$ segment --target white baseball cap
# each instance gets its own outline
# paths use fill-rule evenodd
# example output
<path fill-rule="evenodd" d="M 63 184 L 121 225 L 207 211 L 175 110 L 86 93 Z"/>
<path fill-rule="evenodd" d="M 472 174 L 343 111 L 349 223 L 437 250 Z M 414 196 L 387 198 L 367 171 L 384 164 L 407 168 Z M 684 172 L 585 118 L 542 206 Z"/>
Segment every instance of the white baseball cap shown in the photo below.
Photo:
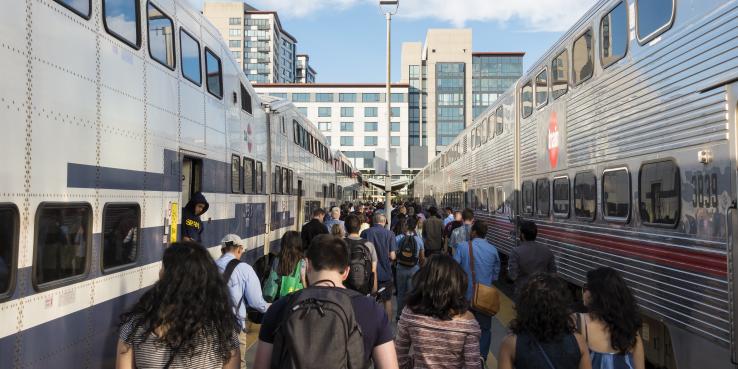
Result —
<path fill-rule="evenodd" d="M 238 235 L 234 234 L 227 234 L 221 241 L 221 243 L 223 247 L 235 245 L 240 246 L 244 246 L 244 242 L 243 241 Z"/>

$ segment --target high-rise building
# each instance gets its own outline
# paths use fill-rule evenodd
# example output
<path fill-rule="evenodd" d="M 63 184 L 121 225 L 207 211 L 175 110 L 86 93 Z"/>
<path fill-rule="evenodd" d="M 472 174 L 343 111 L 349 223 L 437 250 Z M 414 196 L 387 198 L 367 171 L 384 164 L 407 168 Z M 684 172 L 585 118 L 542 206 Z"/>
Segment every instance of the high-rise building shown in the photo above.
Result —
<path fill-rule="evenodd" d="M 468 125 L 496 99 L 498 95 L 506 90 L 523 74 L 523 52 L 473 52 L 472 47 L 472 29 L 428 29 L 426 36 L 425 45 L 418 42 L 403 43 L 401 61 L 401 82 L 409 85 L 408 97 L 409 131 L 409 161 L 411 167 L 422 167 L 448 144 Z"/>
<path fill-rule="evenodd" d="M 297 57 L 296 80 L 296 83 L 315 83 L 317 73 L 315 71 L 309 64 L 309 56 L 305 54 L 298 54 Z"/>
<path fill-rule="evenodd" d="M 297 75 L 297 59 L 296 48 L 297 40 L 283 28 L 277 13 L 273 11 L 260 11 L 242 2 L 217 2 L 205 1 L 203 8 L 203 14 L 219 31 L 228 44 L 233 55 L 242 67 L 247 76 L 252 82 L 263 83 L 290 83 L 299 82 Z M 313 69 L 313 78 L 315 74 Z"/>

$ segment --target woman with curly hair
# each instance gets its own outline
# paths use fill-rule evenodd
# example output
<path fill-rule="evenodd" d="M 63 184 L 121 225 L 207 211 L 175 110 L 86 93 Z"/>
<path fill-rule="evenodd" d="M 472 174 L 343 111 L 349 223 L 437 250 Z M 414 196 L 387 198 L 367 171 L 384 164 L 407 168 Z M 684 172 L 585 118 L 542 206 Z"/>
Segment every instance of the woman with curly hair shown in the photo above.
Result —
<path fill-rule="evenodd" d="M 187 368 L 210 369 L 238 369 L 240 364 L 238 333 L 239 324 L 234 312 L 227 286 L 212 258 L 205 248 L 196 243 L 186 242 L 173 244 L 164 251 L 159 279 L 140 299 L 129 312 L 122 314 L 117 352 L 117 369 L 154 368 L 182 369 Z"/>
<path fill-rule="evenodd" d="M 521 291 L 517 305 L 517 317 L 510 325 L 512 334 L 505 338 L 500 348 L 499 369 L 591 369 L 587 347 L 583 337 L 576 332 L 575 325 L 568 308 L 572 300 L 568 289 L 564 281 L 555 276 L 547 274 L 537 274 L 531 278 Z"/>
<path fill-rule="evenodd" d="M 587 282 L 584 289 L 583 302 L 588 309 L 588 313 L 575 315 L 579 332 L 584 336 L 590 352 L 590 357 L 593 369 L 645 369 L 645 363 L 643 343 L 638 333 L 642 323 L 637 303 L 633 294 L 620 274 L 613 269 L 604 267 L 588 271 L 587 276 Z"/>
<path fill-rule="evenodd" d="M 395 342 L 400 369 L 421 368 L 456 368 L 477 369 L 482 367 L 479 349 L 480 327 L 472 313 L 468 311 L 468 304 L 465 296 L 467 288 L 467 275 L 458 263 L 446 255 L 434 255 L 413 277 L 413 290 L 408 297 L 397 327 L 397 334 Z M 412 345 L 412 355 L 409 353 Z"/>

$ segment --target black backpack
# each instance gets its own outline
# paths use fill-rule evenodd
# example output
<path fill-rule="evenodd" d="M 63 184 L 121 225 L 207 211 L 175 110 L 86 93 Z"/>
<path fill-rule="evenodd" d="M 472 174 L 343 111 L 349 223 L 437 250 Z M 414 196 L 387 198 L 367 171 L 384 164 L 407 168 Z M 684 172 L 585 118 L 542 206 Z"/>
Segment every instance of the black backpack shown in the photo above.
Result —
<path fill-rule="evenodd" d="M 417 241 L 414 235 L 405 235 L 401 241 L 398 249 L 397 260 L 399 264 L 404 266 L 411 267 L 417 265 L 418 261 L 418 254 L 417 252 L 418 248 Z"/>
<path fill-rule="evenodd" d="M 365 359 L 363 335 L 354 314 L 352 298 L 360 296 L 358 292 L 342 288 L 313 286 L 299 291 L 284 297 L 289 299 L 284 308 L 279 325 L 275 331 L 271 364 L 271 369 L 361 369 L 369 367 Z"/>
<path fill-rule="evenodd" d="M 345 238 L 349 249 L 350 263 L 350 270 L 349 275 L 344 283 L 346 287 L 366 295 L 370 294 L 372 289 L 374 276 L 372 270 L 371 252 L 365 239 L 356 240 Z"/>

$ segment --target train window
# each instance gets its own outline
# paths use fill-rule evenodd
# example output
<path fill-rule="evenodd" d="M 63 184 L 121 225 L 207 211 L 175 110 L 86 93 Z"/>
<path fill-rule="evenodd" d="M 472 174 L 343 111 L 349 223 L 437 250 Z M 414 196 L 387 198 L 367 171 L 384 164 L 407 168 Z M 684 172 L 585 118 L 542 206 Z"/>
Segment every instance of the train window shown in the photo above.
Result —
<path fill-rule="evenodd" d="M 276 194 L 280 193 L 282 188 L 281 181 L 281 174 L 282 176 L 281 168 L 280 166 L 276 166 L 273 175 L 273 187 L 272 192 Z"/>
<path fill-rule="evenodd" d="M 536 76 L 535 83 L 535 97 L 536 107 L 540 108 L 546 105 L 548 101 L 548 80 L 547 71 L 545 68 Z"/>
<path fill-rule="evenodd" d="M 527 181 L 522 183 L 522 210 L 523 214 L 528 215 L 533 215 L 534 209 L 534 185 L 532 181 Z"/>
<path fill-rule="evenodd" d="M 175 51 L 173 25 L 172 19 L 165 14 L 150 2 L 147 7 L 148 27 L 148 44 L 150 57 L 173 71 L 175 67 Z"/>
<path fill-rule="evenodd" d="M 556 217 L 563 218 L 568 218 L 570 213 L 570 182 L 568 177 L 558 177 L 553 180 L 553 212 Z"/>
<path fill-rule="evenodd" d="M 34 283 L 38 286 L 83 275 L 88 270 L 91 239 L 91 207 L 87 204 L 41 204 L 37 210 L 36 229 L 36 244 L 34 248 Z"/>
<path fill-rule="evenodd" d="M 503 107 L 501 106 L 496 109 L 495 114 L 495 135 L 499 135 L 503 133 L 504 127 L 504 116 Z"/>
<path fill-rule="evenodd" d="M 300 129 L 299 123 L 295 120 L 293 120 L 293 132 L 294 140 L 295 144 L 300 144 L 300 133 L 299 129 Z"/>
<path fill-rule="evenodd" d="M 256 187 L 254 193 L 264 193 L 265 191 L 264 175 L 263 170 L 263 166 L 262 162 L 256 162 L 255 171 L 255 183 Z"/>
<path fill-rule="evenodd" d="M 200 46 L 198 41 L 186 31 L 181 28 L 180 31 L 180 54 L 182 70 L 182 73 L 184 77 L 196 85 L 201 86 L 202 82 L 201 71 L 201 65 Z"/>
<path fill-rule="evenodd" d="M 242 110 L 250 114 L 253 114 L 252 108 L 252 104 L 251 95 L 243 84 L 241 84 L 241 106 Z"/>
<path fill-rule="evenodd" d="M 231 164 L 231 189 L 232 193 L 242 193 L 241 182 L 241 166 L 240 157 L 237 155 L 232 155 Z"/>
<path fill-rule="evenodd" d="M 584 34 L 577 38 L 573 45 L 573 70 L 574 72 L 573 81 L 576 86 L 592 77 L 594 68 L 593 67 L 593 43 L 592 30 L 588 29 Z"/>
<path fill-rule="evenodd" d="M 554 99 L 556 99 L 567 93 L 568 89 L 568 55 L 567 50 L 563 50 L 552 62 L 551 69 L 551 92 Z"/>
<path fill-rule="evenodd" d="M 680 176 L 679 169 L 673 161 L 662 161 L 642 165 L 640 172 L 639 187 L 639 208 L 641 219 L 645 224 L 661 226 L 676 226 L 680 215 Z"/>
<path fill-rule="evenodd" d="M 103 0 L 104 26 L 108 33 L 135 49 L 139 49 L 141 43 L 139 5 L 139 0 Z"/>
<path fill-rule="evenodd" d="M 486 188 L 482 190 L 482 210 L 484 211 L 488 211 L 489 209 L 489 192 Z"/>
<path fill-rule="evenodd" d="M 257 193 L 256 178 L 254 171 L 255 170 L 254 161 L 255 160 L 244 157 L 243 160 L 243 179 L 244 185 L 243 192 L 249 194 L 253 193 Z"/>
<path fill-rule="evenodd" d="M 54 0 L 58 3 L 72 11 L 82 17 L 86 19 L 90 19 L 91 0 Z"/>
<path fill-rule="evenodd" d="M 140 208 L 138 204 L 106 204 L 103 210 L 102 238 L 103 260 L 103 271 L 108 271 L 111 269 L 135 263 L 139 252 L 140 240 Z"/>
<path fill-rule="evenodd" d="M 539 216 L 548 216 L 550 211 L 550 181 L 547 179 L 538 179 L 536 182 L 536 214 Z"/>
<path fill-rule="evenodd" d="M 281 183 L 282 187 L 280 193 L 284 194 L 288 194 L 290 193 L 290 189 L 289 170 L 286 168 L 282 168 L 282 173 L 281 177 L 282 177 Z"/>
<path fill-rule="evenodd" d="M 602 178 L 602 198 L 603 216 L 608 220 L 627 222 L 629 217 L 631 204 L 631 192 L 630 175 L 627 169 L 623 168 L 604 171 Z"/>
<path fill-rule="evenodd" d="M 521 92 L 522 106 L 522 117 L 525 118 L 529 117 L 533 111 L 533 89 L 531 81 L 528 81 L 522 88 Z"/>
<path fill-rule="evenodd" d="M 600 48 L 601 64 L 605 67 L 611 65 L 625 56 L 627 52 L 628 42 L 628 21 L 625 2 L 621 2 L 616 6 L 606 15 L 601 19 L 600 26 Z"/>
<path fill-rule="evenodd" d="M 574 213 L 577 218 L 584 220 L 594 221 L 596 213 L 596 201 L 597 195 L 596 178 L 591 172 L 584 172 L 576 174 L 574 181 Z"/>
<path fill-rule="evenodd" d="M 496 188 L 495 189 L 495 194 L 496 200 L 495 200 L 497 208 L 496 209 L 497 213 L 504 213 L 505 209 L 505 201 L 506 201 L 503 187 L 498 187 Z"/>
<path fill-rule="evenodd" d="M 222 100 L 223 95 L 221 61 L 219 57 L 214 54 L 211 50 L 206 47 L 205 50 L 206 78 L 207 91 Z"/>
<path fill-rule="evenodd" d="M 635 0 L 636 12 L 636 31 L 640 45 L 648 42 L 670 28 L 673 22 L 675 2 L 674 0 L 647 0 L 649 1 Z"/>
<path fill-rule="evenodd" d="M 7 297 L 11 294 L 15 272 L 17 264 L 17 250 L 19 230 L 19 216 L 17 208 L 13 205 L 0 205 L 0 299 Z"/>

